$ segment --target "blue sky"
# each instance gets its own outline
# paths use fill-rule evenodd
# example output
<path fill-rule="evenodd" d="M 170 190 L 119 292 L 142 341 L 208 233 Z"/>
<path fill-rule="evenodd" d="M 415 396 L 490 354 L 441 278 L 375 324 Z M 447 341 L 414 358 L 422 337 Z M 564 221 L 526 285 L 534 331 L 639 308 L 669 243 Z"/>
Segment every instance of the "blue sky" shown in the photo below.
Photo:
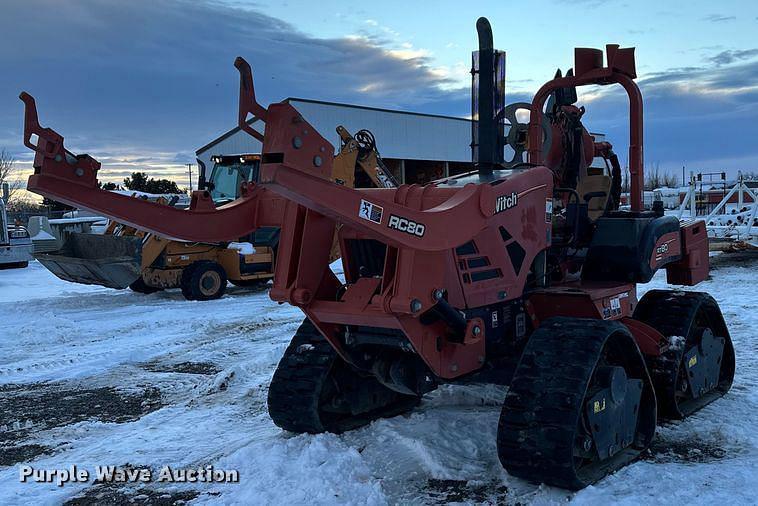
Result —
<path fill-rule="evenodd" d="M 16 97 L 22 88 L 36 96 L 42 122 L 65 135 L 70 150 L 89 153 L 104 162 L 103 179 L 119 179 L 130 170 L 143 169 L 187 183 L 182 163 L 192 161 L 194 150 L 234 125 L 237 95 L 237 75 L 231 63 L 240 54 L 253 64 L 260 96 L 265 103 L 293 96 L 463 116 L 469 113 L 468 71 L 471 51 L 476 45 L 474 22 L 483 14 L 491 20 L 496 47 L 507 52 L 507 102 L 526 99 L 559 68 L 571 67 L 574 46 L 604 47 L 607 42 L 636 47 L 639 79 L 646 101 L 646 162 L 680 174 L 682 164 L 693 170 L 758 170 L 758 2 L 548 0 L 527 2 L 343 2 L 334 0 L 270 2 L 161 0 L 120 2 L 89 0 L 4 0 L 0 20 L 0 64 L 6 71 L 0 83 L 0 147 L 11 151 L 26 168 L 31 155 L 21 144 L 22 106 Z M 606 132 L 622 154 L 626 151 L 626 105 L 622 95 L 604 89 L 585 96 L 589 129 Z"/>

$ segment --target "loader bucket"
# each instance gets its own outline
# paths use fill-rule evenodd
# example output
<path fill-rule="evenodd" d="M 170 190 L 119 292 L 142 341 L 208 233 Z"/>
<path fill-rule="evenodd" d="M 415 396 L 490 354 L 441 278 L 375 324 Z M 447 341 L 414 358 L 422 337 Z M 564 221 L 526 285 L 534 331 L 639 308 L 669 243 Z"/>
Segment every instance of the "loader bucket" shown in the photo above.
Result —
<path fill-rule="evenodd" d="M 142 275 L 141 257 L 142 239 L 138 237 L 127 236 L 104 235 L 81 233 L 69 233 L 61 249 L 50 253 L 40 253 L 36 255 L 37 260 L 60 279 L 77 283 L 98 285 L 118 289 L 125 289 Z"/>

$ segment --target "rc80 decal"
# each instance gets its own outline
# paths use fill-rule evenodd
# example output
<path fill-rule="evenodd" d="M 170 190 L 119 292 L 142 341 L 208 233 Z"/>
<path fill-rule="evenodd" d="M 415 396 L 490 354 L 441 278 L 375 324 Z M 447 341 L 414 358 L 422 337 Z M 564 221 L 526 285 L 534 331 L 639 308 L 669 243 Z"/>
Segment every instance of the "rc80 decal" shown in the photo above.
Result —
<path fill-rule="evenodd" d="M 401 231 L 417 237 L 423 237 L 425 232 L 425 225 L 405 218 L 394 215 L 390 215 L 388 223 L 388 228 L 389 228 Z"/>

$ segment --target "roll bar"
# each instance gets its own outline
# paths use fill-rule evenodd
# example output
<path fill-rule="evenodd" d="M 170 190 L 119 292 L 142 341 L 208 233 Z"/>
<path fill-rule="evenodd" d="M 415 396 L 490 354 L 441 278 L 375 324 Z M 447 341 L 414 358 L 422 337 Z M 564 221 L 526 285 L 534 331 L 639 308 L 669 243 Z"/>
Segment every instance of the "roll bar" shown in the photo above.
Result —
<path fill-rule="evenodd" d="M 541 124 L 543 107 L 550 94 L 558 89 L 590 85 L 599 85 L 620 84 L 625 90 L 629 99 L 630 136 L 629 145 L 630 195 L 632 212 L 642 212 L 642 195 L 644 179 L 643 164 L 643 103 L 641 91 L 634 80 L 637 76 L 635 67 L 634 48 L 621 48 L 615 44 L 608 44 L 606 48 L 607 66 L 603 66 L 603 50 L 588 48 L 575 48 L 575 75 L 556 78 L 543 85 L 536 94 L 532 103 L 529 128 L 529 163 L 542 164 L 542 133 Z"/>

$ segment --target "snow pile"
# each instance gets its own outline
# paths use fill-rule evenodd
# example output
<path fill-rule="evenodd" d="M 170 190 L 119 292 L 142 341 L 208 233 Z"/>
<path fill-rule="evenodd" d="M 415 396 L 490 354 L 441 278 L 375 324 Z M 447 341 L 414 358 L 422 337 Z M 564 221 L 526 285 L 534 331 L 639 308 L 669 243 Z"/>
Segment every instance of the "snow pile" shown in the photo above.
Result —
<path fill-rule="evenodd" d="M 683 349 L 686 343 L 686 337 L 682 336 L 670 336 L 669 338 L 670 344 L 669 349 L 674 350 L 679 350 Z"/>
<path fill-rule="evenodd" d="M 207 495 L 202 497 L 196 503 L 214 505 L 219 503 L 244 505 L 259 504 L 306 504 L 310 505 L 361 504 L 379 505 L 387 503 L 380 479 L 372 475 L 372 471 L 356 448 L 347 444 L 338 436 L 332 434 L 288 436 L 283 434 L 265 442 L 253 442 L 214 463 L 214 467 L 228 469 L 245 469 L 238 484 L 224 486 L 222 497 Z"/>
<path fill-rule="evenodd" d="M 240 255 L 249 255 L 257 253 L 254 245 L 248 242 L 232 242 L 228 244 L 228 249 L 234 249 L 238 250 Z"/>

